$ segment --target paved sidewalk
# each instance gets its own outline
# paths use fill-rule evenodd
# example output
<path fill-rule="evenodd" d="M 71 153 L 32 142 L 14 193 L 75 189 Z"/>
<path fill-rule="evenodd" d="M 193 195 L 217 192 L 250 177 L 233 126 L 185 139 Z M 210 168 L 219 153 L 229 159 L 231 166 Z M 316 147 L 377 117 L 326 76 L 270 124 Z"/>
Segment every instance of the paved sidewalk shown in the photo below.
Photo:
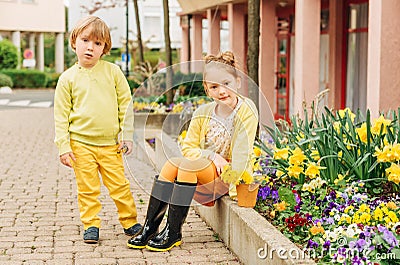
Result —
<path fill-rule="evenodd" d="M 156 253 L 145 250 L 133 250 L 126 247 L 127 236 L 123 234 L 123 230 L 119 223 L 115 206 L 103 186 L 101 198 L 103 209 L 100 214 L 102 221 L 99 245 L 83 244 L 82 231 L 76 197 L 76 186 L 73 172 L 59 163 L 56 148 L 53 142 L 54 134 L 54 127 L 51 108 L 48 109 L 25 109 L 0 111 L 0 265 L 13 264 L 82 264 L 86 265 L 95 264 L 213 264 L 241 264 L 235 256 L 218 240 L 218 236 L 191 210 L 183 229 L 183 244 L 168 252 Z M 139 220 L 142 224 L 147 207 L 148 195 L 130 176 L 132 190 L 138 208 Z M 154 170 L 131 156 L 128 160 L 134 175 L 138 178 L 151 178 L 155 174 Z"/>

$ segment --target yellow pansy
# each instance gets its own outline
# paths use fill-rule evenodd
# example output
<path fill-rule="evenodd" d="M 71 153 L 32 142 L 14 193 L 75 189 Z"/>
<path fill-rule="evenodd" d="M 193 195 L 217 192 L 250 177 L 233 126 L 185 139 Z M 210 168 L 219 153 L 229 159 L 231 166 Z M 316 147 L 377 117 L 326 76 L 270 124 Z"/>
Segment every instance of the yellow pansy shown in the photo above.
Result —
<path fill-rule="evenodd" d="M 286 209 L 287 203 L 284 201 L 282 201 L 282 202 L 274 204 L 275 209 L 278 211 L 284 211 Z"/>
<path fill-rule="evenodd" d="M 387 208 L 392 209 L 390 210 L 394 210 L 398 208 L 395 202 L 391 201 L 390 201 L 386 203 Z"/>
<path fill-rule="evenodd" d="M 309 229 L 311 230 L 309 230 L 312 235 L 316 235 L 320 233 L 322 234 L 326 232 L 325 231 L 323 227 L 322 227 L 320 222 L 318 222 L 316 226 L 315 224 L 314 226 Z"/>

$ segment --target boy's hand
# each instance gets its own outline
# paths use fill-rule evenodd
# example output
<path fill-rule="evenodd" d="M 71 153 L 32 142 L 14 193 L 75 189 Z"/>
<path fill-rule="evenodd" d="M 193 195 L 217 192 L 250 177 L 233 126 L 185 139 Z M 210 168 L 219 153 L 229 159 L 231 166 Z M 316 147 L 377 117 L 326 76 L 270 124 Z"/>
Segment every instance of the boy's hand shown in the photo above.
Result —
<path fill-rule="evenodd" d="M 73 153 L 71 152 L 67 153 L 66 153 L 62 155 L 60 155 L 60 162 L 64 165 L 68 167 L 72 168 L 72 165 L 71 160 L 74 161 L 76 161 L 76 159 Z"/>
<path fill-rule="evenodd" d="M 133 142 L 131 141 L 121 141 L 120 145 L 119 143 L 118 151 L 122 151 L 125 155 L 129 155 L 132 151 L 133 147 Z"/>

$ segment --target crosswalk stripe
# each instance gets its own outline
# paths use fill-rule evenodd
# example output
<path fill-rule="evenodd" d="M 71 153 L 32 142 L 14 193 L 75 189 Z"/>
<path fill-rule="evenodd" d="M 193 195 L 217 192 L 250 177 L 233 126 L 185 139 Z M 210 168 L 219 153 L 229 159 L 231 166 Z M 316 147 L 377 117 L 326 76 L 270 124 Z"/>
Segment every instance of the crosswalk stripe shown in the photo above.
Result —
<path fill-rule="evenodd" d="M 21 100 L 17 101 L 13 101 L 7 104 L 10 106 L 25 106 L 29 105 L 30 101 L 31 100 Z"/>
<path fill-rule="evenodd" d="M 11 101 L 9 99 L 0 99 L 0 105 L 6 105 Z"/>
<path fill-rule="evenodd" d="M 51 106 L 53 102 L 51 101 L 44 101 L 42 102 L 36 102 L 29 105 L 29 107 L 38 107 L 47 108 Z"/>

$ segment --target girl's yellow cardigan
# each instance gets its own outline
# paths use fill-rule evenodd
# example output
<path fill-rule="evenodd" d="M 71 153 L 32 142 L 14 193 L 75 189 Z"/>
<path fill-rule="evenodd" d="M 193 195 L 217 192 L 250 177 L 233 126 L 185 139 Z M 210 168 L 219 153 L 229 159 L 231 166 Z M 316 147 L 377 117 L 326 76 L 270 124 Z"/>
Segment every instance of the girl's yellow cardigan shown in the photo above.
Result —
<path fill-rule="evenodd" d="M 234 119 L 234 129 L 230 148 L 229 157 L 233 170 L 240 172 L 248 171 L 251 175 L 253 172 L 251 161 L 251 157 L 253 153 L 253 147 L 258 124 L 258 113 L 255 104 L 249 98 L 241 97 L 243 101 Z M 216 104 L 215 101 L 201 106 L 194 112 L 185 138 L 182 144 L 182 155 L 190 159 L 195 159 L 201 157 L 208 158 L 213 152 L 210 150 L 204 150 L 205 138 L 209 126 L 209 122 Z"/>

